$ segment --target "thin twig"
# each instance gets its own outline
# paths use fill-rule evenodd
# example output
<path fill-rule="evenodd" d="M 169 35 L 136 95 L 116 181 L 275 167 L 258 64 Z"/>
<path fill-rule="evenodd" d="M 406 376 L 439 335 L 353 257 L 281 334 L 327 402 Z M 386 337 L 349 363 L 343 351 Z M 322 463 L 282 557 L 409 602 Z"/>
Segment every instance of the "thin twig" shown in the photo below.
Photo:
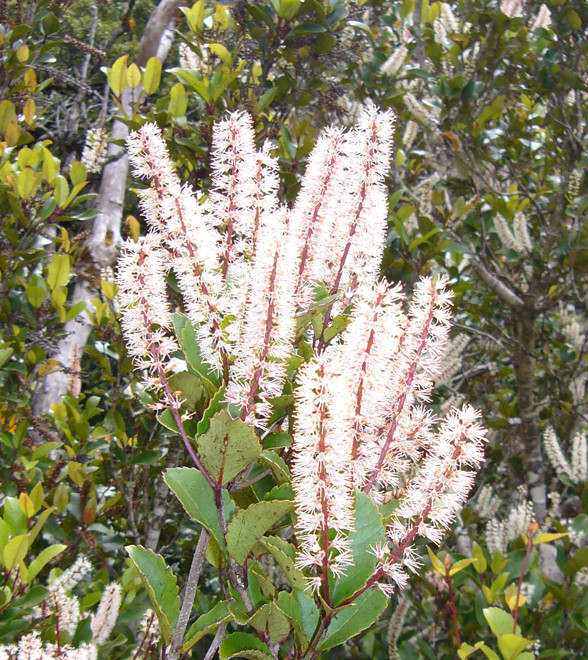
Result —
<path fill-rule="evenodd" d="M 256 483 L 270 474 L 271 474 L 271 469 L 267 469 L 262 472 L 256 476 L 248 480 L 238 482 L 229 487 L 229 492 L 232 493 L 238 492 Z"/>
<path fill-rule="evenodd" d="M 168 660 L 177 660 L 186 630 L 192 609 L 197 586 L 202 569 L 206 550 L 210 537 L 207 531 L 203 527 L 193 557 L 187 581 L 184 590 L 183 599 L 178 619 L 172 635 L 172 639 L 170 649 L 167 655 Z"/>
<path fill-rule="evenodd" d="M 203 660 L 213 660 L 214 656 L 222 641 L 225 632 L 228 624 L 222 624 L 218 629 L 208 650 Z"/>

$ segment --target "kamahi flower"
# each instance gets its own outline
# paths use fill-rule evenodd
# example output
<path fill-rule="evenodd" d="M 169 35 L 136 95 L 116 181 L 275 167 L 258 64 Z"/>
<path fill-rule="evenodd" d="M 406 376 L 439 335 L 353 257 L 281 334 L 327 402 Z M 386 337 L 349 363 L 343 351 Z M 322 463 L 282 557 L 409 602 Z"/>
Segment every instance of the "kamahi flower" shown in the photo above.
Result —
<path fill-rule="evenodd" d="M 146 371 L 145 382 L 156 391 L 164 387 L 162 379 L 167 370 L 167 362 L 178 349 L 178 344 L 170 332 L 171 324 L 171 313 L 165 285 L 165 276 L 168 269 L 167 254 L 161 246 L 160 237 L 153 232 L 135 242 L 130 241 L 125 244 L 119 260 L 117 278 L 118 294 L 122 315 L 121 325 L 129 353 L 134 359 L 138 368 Z M 179 402 L 170 395 L 167 396 L 169 403 L 179 408 Z"/>
<path fill-rule="evenodd" d="M 394 120 L 392 114 L 369 107 L 352 130 L 327 129 L 310 156 L 299 195 L 292 209 L 279 205 L 277 163 L 268 144 L 256 149 L 251 117 L 236 112 L 213 128 L 212 187 L 206 203 L 179 182 L 159 128 L 149 123 L 130 137 L 128 145 L 135 174 L 151 182 L 138 196 L 151 231 L 143 238 L 125 244 L 117 276 L 124 334 L 132 357 L 178 421 L 182 402 L 166 381 L 184 339 L 174 334 L 167 289 L 171 277 L 181 293 L 188 323 L 192 323 L 201 361 L 217 373 L 228 409 L 261 434 L 268 433 L 275 418 L 274 400 L 286 392 L 294 395 L 292 455 L 290 465 L 295 496 L 298 562 L 328 604 L 331 578 L 346 572 L 354 561 L 349 537 L 355 526 L 355 491 L 361 491 L 378 504 L 402 485 L 404 493 L 387 527 L 387 542 L 373 547 L 378 563 L 372 582 L 386 593 L 407 583 L 407 573 L 421 566 L 413 544 L 418 535 L 437 543 L 463 503 L 473 481 L 473 469 L 481 462 L 484 433 L 471 406 L 452 411 L 440 424 L 426 407 L 448 347 L 451 296 L 445 276 L 422 278 L 407 305 L 401 288 L 378 279 L 387 226 L 386 176 L 389 168 Z M 198 463 L 188 440 L 183 441 Z"/>

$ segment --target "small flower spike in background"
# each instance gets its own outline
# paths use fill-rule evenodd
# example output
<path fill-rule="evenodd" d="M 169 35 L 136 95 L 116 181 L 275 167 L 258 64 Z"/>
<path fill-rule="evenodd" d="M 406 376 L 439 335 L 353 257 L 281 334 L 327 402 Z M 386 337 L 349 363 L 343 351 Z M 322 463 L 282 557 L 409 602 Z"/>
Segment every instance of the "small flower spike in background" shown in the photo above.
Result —
<path fill-rule="evenodd" d="M 135 175 L 150 182 L 139 194 L 149 230 L 143 238 L 127 241 L 120 258 L 117 279 L 124 337 L 164 425 L 180 434 L 194 467 L 168 469 L 165 479 L 191 517 L 202 526 L 180 614 L 177 582 L 161 557 L 137 545 L 127 548 L 150 593 L 170 659 L 191 648 L 185 632 L 207 544 L 215 544 L 224 591 L 238 602 L 219 626 L 209 654 L 236 642 L 233 634 L 222 641 L 228 621 L 248 622 L 259 637 L 249 646 L 277 659 L 287 637 L 290 657 L 313 658 L 371 625 L 381 613 L 391 592 L 404 587 L 422 564 L 419 544 L 430 541 L 438 545 L 465 501 L 483 457 L 484 431 L 478 423 L 479 413 L 467 404 L 439 421 L 428 407 L 434 382 L 442 376 L 449 343 L 451 296 L 448 278 L 436 275 L 422 278 L 411 295 L 379 278 L 387 228 L 386 177 L 391 160 L 394 115 L 369 107 L 350 131 L 327 128 L 312 153 L 293 208 L 279 204 L 277 166 L 269 144 L 256 148 L 251 117 L 237 111 L 214 128 L 210 195 L 200 197 L 178 181 L 159 128 L 148 123 L 127 140 Z M 260 599 L 250 589 L 264 574 L 259 559 L 268 554 L 285 570 L 292 591 Z M 360 606 L 361 615 L 339 632 L 351 606 Z M 155 581 L 173 596 L 164 608 Z M 310 613 L 310 620 L 302 620 L 302 603 Z"/>
<path fill-rule="evenodd" d="M 87 611 L 82 614 L 80 600 L 72 591 L 82 582 L 88 579 L 93 570 L 91 563 L 85 556 L 80 556 L 72 565 L 47 585 L 47 595 L 34 610 L 36 630 L 19 638 L 17 645 L 0 645 L 0 660 L 98 660 L 99 656 L 99 648 L 107 644 L 117 621 L 121 604 L 122 587 L 115 583 L 108 584 L 103 591 L 95 613 L 90 616 L 90 635 L 83 641 L 75 640 L 83 622 L 88 615 Z M 82 609 L 87 610 L 87 604 Z"/>

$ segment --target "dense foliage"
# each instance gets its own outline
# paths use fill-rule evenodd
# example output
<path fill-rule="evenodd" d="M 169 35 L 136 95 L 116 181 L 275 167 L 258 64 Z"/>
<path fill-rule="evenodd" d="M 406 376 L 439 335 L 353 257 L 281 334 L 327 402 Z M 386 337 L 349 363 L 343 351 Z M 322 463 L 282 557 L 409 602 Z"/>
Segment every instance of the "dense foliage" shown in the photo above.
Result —
<path fill-rule="evenodd" d="M 489 434 L 485 461 L 470 500 L 440 548 L 420 543 L 425 565 L 386 605 L 365 606 L 359 617 L 335 616 L 321 657 L 396 658 L 484 657 L 525 658 L 581 657 L 587 652 L 587 398 L 587 99 L 588 11 L 585 3 L 469 0 L 453 4 L 421 1 L 267 0 L 218 3 L 201 0 L 174 15 L 173 46 L 163 66 L 141 41 L 157 5 L 149 1 L 103 3 L 47 1 L 0 3 L 0 286 L 0 394 L 2 514 L 0 521 L 0 655 L 35 630 L 49 657 L 142 657 L 159 657 L 169 637 L 169 592 L 184 588 L 205 518 L 176 499 L 180 468 L 193 465 L 173 422 L 161 423 L 123 342 L 113 269 L 121 239 L 145 236 L 134 179 L 124 173 L 120 201 L 106 184 L 109 169 L 119 166 L 125 133 L 154 121 L 161 129 L 180 180 L 205 194 L 210 190 L 213 126 L 237 109 L 251 112 L 259 148 L 267 140 L 279 166 L 279 198 L 291 205 L 301 190 L 306 163 L 322 129 L 331 123 L 350 127 L 370 104 L 396 113 L 392 172 L 387 176 L 388 214 L 383 276 L 410 291 L 422 276 L 447 274 L 454 297 L 454 331 L 431 402 L 439 416 L 467 401 L 480 409 Z M 205 657 L 219 628 L 232 636 L 220 649 L 221 657 L 262 657 L 277 640 L 288 639 L 273 657 L 298 657 L 317 630 L 287 538 L 288 512 L 276 529 L 260 540 L 249 566 L 249 595 L 256 614 L 242 609 L 238 593 L 227 596 L 215 570 L 222 552 L 211 542 L 195 598 L 188 657 Z M 286 426 L 265 448 L 258 469 L 272 474 L 234 495 L 234 505 L 243 511 L 289 480 L 291 429 Z M 216 389 L 192 367 L 175 378 L 197 420 L 214 412 Z M 291 386 L 276 403 L 284 418 L 292 416 Z M 323 325 L 328 308 L 317 303 L 305 322 Z M 180 307 L 181 287 L 170 277 L 168 289 L 174 307 Z M 121 595 L 118 619 L 106 621 L 117 595 Z M 120 214 L 117 221 L 105 211 L 108 195 Z M 404 494 L 400 488 L 386 505 L 391 508 Z M 80 346 L 75 341 L 82 326 L 87 332 Z M 346 328 L 345 309 L 336 331 Z M 368 512 L 381 527 L 379 511 Z M 149 580 L 160 574 L 163 587 Z"/>

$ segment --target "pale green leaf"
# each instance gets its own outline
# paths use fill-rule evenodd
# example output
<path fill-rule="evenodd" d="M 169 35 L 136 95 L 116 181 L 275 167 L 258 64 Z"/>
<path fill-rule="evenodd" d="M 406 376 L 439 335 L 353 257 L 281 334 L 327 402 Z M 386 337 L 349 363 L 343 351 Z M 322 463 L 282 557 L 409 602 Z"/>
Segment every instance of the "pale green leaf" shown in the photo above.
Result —
<path fill-rule="evenodd" d="M 253 504 L 246 509 L 238 512 L 228 526 L 226 537 L 228 553 L 242 566 L 257 540 L 261 538 L 272 526 L 292 509 L 292 502 L 285 500 L 265 501 Z"/>
<path fill-rule="evenodd" d="M 158 88 L 160 83 L 162 67 L 162 63 L 160 59 L 156 57 L 151 57 L 148 61 L 143 76 L 143 88 L 146 94 L 149 95 L 153 94 Z"/>
<path fill-rule="evenodd" d="M 54 544 L 44 549 L 31 563 L 28 568 L 28 583 L 30 584 L 39 572 L 44 568 L 46 564 L 59 554 L 65 550 L 67 546 L 63 544 Z"/>
<path fill-rule="evenodd" d="M 222 410 L 211 419 L 209 429 L 197 439 L 198 454 L 203 464 L 215 483 L 226 484 L 231 481 L 261 455 L 262 448 L 256 435 L 252 428 L 239 419 L 232 419 L 227 410 Z"/>

